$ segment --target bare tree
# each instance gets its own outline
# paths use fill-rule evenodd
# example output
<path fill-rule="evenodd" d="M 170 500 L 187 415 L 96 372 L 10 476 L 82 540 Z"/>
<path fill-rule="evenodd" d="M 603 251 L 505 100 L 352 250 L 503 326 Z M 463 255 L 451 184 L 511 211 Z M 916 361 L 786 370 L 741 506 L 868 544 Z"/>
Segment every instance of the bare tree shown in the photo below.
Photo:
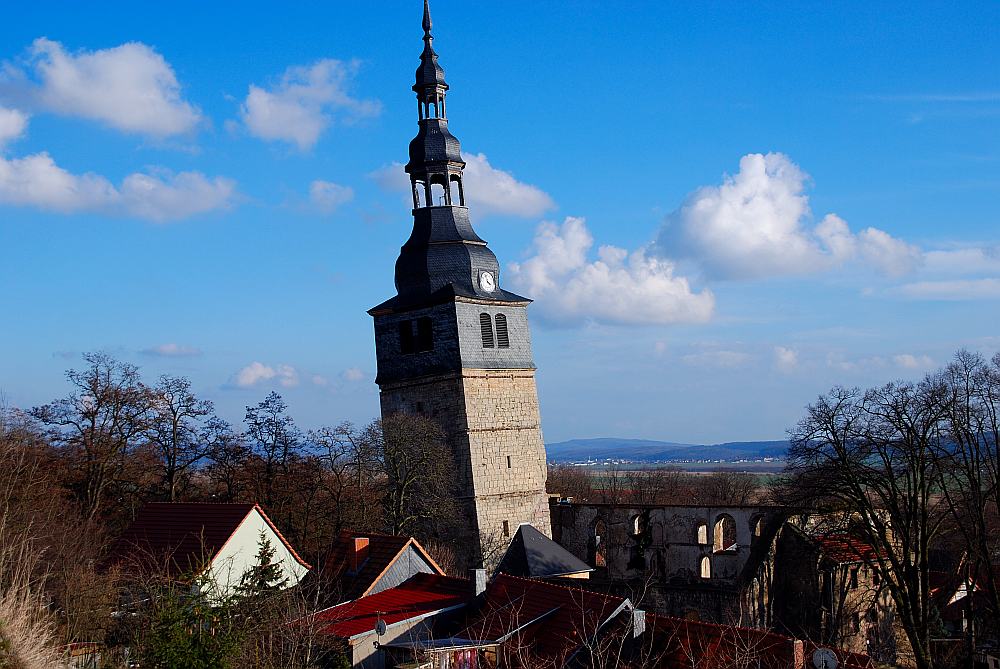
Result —
<path fill-rule="evenodd" d="M 206 450 L 208 462 L 204 472 L 213 485 L 211 496 L 225 502 L 232 502 L 241 498 L 246 486 L 248 463 L 251 453 L 240 435 L 236 434 L 228 423 L 218 418 L 212 418 L 203 427 L 200 433 L 200 439 Z"/>
<path fill-rule="evenodd" d="M 88 353 L 83 356 L 87 366 L 82 371 L 70 370 L 65 373 L 74 390 L 66 397 L 31 410 L 31 415 L 51 429 L 51 439 L 72 457 L 77 471 L 77 479 L 72 486 L 88 518 L 94 518 L 101 509 L 108 489 L 116 482 L 130 452 L 139 442 L 147 426 L 150 392 L 140 379 L 137 366 L 118 361 L 103 353 Z"/>
<path fill-rule="evenodd" d="M 287 405 L 279 394 L 273 391 L 264 400 L 254 407 L 248 406 L 246 410 L 245 421 L 247 428 L 246 436 L 252 449 L 261 459 L 263 464 L 262 479 L 258 481 L 257 492 L 259 498 L 266 506 L 272 506 L 275 501 L 275 483 L 279 474 L 287 474 L 290 461 L 296 456 L 302 445 L 302 435 L 291 417 L 287 413 Z"/>
<path fill-rule="evenodd" d="M 929 378 L 920 383 L 894 383 L 864 392 L 836 387 L 808 408 L 806 417 L 792 430 L 789 457 L 790 485 L 784 491 L 784 500 L 797 507 L 826 512 L 841 528 L 873 549 L 858 557 L 879 574 L 895 606 L 901 624 L 912 647 L 917 668 L 933 667 L 930 644 L 933 629 L 928 574 L 930 551 L 947 512 L 936 489 L 937 478 L 931 453 L 940 446 L 940 424 L 946 403 L 942 384 Z"/>
<path fill-rule="evenodd" d="M 423 534 L 433 533 L 441 523 L 453 520 L 456 512 L 453 502 L 454 461 L 440 427 L 426 417 L 397 414 L 378 421 L 380 436 L 377 441 L 380 465 L 386 477 L 387 487 L 383 500 L 386 524 L 390 532 L 398 534 L 419 532 Z"/>
<path fill-rule="evenodd" d="M 704 477 L 700 477 L 696 489 L 696 499 L 698 504 L 709 506 L 745 506 L 753 503 L 759 484 L 757 477 L 752 474 L 723 469 L 719 469 Z"/>
<path fill-rule="evenodd" d="M 994 567 L 1000 560 L 1000 353 L 987 362 L 981 355 L 962 350 L 957 353 L 953 362 L 945 368 L 939 377 L 947 392 L 946 413 L 942 428 L 943 436 L 932 453 L 937 460 L 941 493 L 946 498 L 953 520 L 969 558 L 969 571 L 976 576 L 977 585 L 987 597 L 988 609 L 981 612 L 986 620 L 1000 620 L 1000 578 Z"/>
<path fill-rule="evenodd" d="M 191 391 L 191 385 L 189 379 L 163 375 L 151 390 L 151 411 L 146 436 L 155 449 L 161 463 L 164 495 L 171 502 L 177 500 L 180 487 L 192 468 L 207 456 L 209 444 L 203 441 L 203 430 L 213 411 L 213 406 L 210 401 L 198 399 Z"/>

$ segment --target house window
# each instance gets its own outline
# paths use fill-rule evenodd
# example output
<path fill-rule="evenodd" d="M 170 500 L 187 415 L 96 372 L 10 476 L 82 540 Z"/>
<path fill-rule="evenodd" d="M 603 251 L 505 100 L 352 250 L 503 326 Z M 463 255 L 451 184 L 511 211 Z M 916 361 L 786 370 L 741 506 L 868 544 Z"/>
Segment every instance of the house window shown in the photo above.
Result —
<path fill-rule="evenodd" d="M 506 316 L 503 314 L 497 314 L 495 318 L 497 343 L 497 348 L 509 348 L 510 344 Z"/>
<path fill-rule="evenodd" d="M 402 353 L 407 354 L 415 352 L 415 344 L 412 325 L 412 321 L 408 320 L 398 322 L 400 345 L 400 349 Z"/>
<path fill-rule="evenodd" d="M 875 586 L 879 586 L 881 578 L 880 574 L 877 570 L 873 570 L 872 573 L 872 581 Z"/>
<path fill-rule="evenodd" d="M 422 317 L 416 320 L 417 329 L 416 346 L 416 351 L 421 352 L 433 350 L 433 334 L 431 317 Z"/>
<path fill-rule="evenodd" d="M 858 578 L 859 568 L 855 567 L 850 570 L 850 589 L 858 589 Z"/>
<path fill-rule="evenodd" d="M 700 561 L 700 577 L 704 579 L 711 579 L 711 564 L 709 556 L 703 556 Z"/>
<path fill-rule="evenodd" d="M 854 612 L 852 615 L 852 628 L 854 633 L 860 632 L 861 626 L 861 617 L 859 612 Z"/>
<path fill-rule="evenodd" d="M 698 544 L 702 545 L 706 545 L 709 543 L 708 536 L 708 526 L 706 522 L 702 522 L 698 524 L 696 532 L 696 539 Z"/>
<path fill-rule="evenodd" d="M 494 348 L 495 344 L 492 320 L 489 314 L 485 313 L 481 313 L 480 316 L 481 329 L 483 348 Z"/>

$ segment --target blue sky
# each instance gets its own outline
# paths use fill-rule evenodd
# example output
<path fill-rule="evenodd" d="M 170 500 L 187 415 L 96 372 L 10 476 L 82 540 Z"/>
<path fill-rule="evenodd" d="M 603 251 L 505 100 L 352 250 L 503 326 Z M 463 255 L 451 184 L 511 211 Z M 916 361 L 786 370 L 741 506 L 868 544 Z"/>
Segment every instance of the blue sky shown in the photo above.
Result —
<path fill-rule="evenodd" d="M 991 355 L 999 349 L 1000 263 L 1000 7 L 995 3 L 940 4 L 796 3 L 464 3 L 434 0 L 435 44 L 452 88 L 447 111 L 469 161 L 467 183 L 474 221 L 502 262 L 501 284 L 536 299 L 530 311 L 546 440 L 613 435 L 704 442 L 781 437 L 815 396 L 834 384 L 865 385 L 922 375 L 965 346 Z M 65 393 L 63 373 L 84 351 L 103 350 L 140 365 L 150 380 L 160 373 L 183 374 L 233 422 L 271 389 L 282 391 L 302 426 L 369 420 L 378 412 L 371 322 L 364 310 L 393 294 L 392 266 L 411 221 L 397 166 L 417 128 L 411 82 L 420 50 L 420 2 L 369 3 L 200 4 L 36 3 L 7 8 L 0 30 L 0 283 L 4 287 L 0 387 L 9 403 L 27 408 Z"/>

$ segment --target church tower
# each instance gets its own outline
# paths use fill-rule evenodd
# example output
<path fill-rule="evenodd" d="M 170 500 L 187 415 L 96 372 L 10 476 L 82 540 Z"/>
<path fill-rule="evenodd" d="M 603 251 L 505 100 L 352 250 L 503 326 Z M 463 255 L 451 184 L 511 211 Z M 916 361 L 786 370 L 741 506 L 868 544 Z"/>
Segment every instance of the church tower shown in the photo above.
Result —
<path fill-rule="evenodd" d="M 455 456 L 460 497 L 469 536 L 478 538 L 467 557 L 473 563 L 495 563 L 520 523 L 530 523 L 548 536 L 551 531 L 545 486 L 546 466 L 526 309 L 530 300 L 503 289 L 498 259 L 473 229 L 467 208 L 460 143 L 449 131 L 446 98 L 449 87 L 432 45 L 430 10 L 425 0 L 423 17 L 424 45 L 413 88 L 418 101 L 418 134 L 409 144 L 409 160 L 404 169 L 411 180 L 413 228 L 394 266 L 397 295 L 368 311 L 374 318 L 377 370 L 382 416 L 405 413 L 425 415 L 440 425 Z"/>

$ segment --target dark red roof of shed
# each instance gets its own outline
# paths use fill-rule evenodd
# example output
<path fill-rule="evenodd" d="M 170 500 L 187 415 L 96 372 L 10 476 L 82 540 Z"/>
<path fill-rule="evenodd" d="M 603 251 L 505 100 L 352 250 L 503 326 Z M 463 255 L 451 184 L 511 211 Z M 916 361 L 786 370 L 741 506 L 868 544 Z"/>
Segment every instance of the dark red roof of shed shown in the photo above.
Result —
<path fill-rule="evenodd" d="M 434 574 L 419 573 L 398 586 L 320 611 L 311 620 L 317 624 L 320 632 L 348 639 L 359 634 L 373 631 L 379 618 L 389 625 L 420 617 L 448 608 L 464 604 L 473 598 L 472 586 L 469 580 Z"/>
<path fill-rule="evenodd" d="M 880 556 L 879 552 L 867 542 L 847 534 L 838 533 L 815 536 L 815 540 L 826 556 L 837 563 L 868 562 L 877 560 Z"/>

